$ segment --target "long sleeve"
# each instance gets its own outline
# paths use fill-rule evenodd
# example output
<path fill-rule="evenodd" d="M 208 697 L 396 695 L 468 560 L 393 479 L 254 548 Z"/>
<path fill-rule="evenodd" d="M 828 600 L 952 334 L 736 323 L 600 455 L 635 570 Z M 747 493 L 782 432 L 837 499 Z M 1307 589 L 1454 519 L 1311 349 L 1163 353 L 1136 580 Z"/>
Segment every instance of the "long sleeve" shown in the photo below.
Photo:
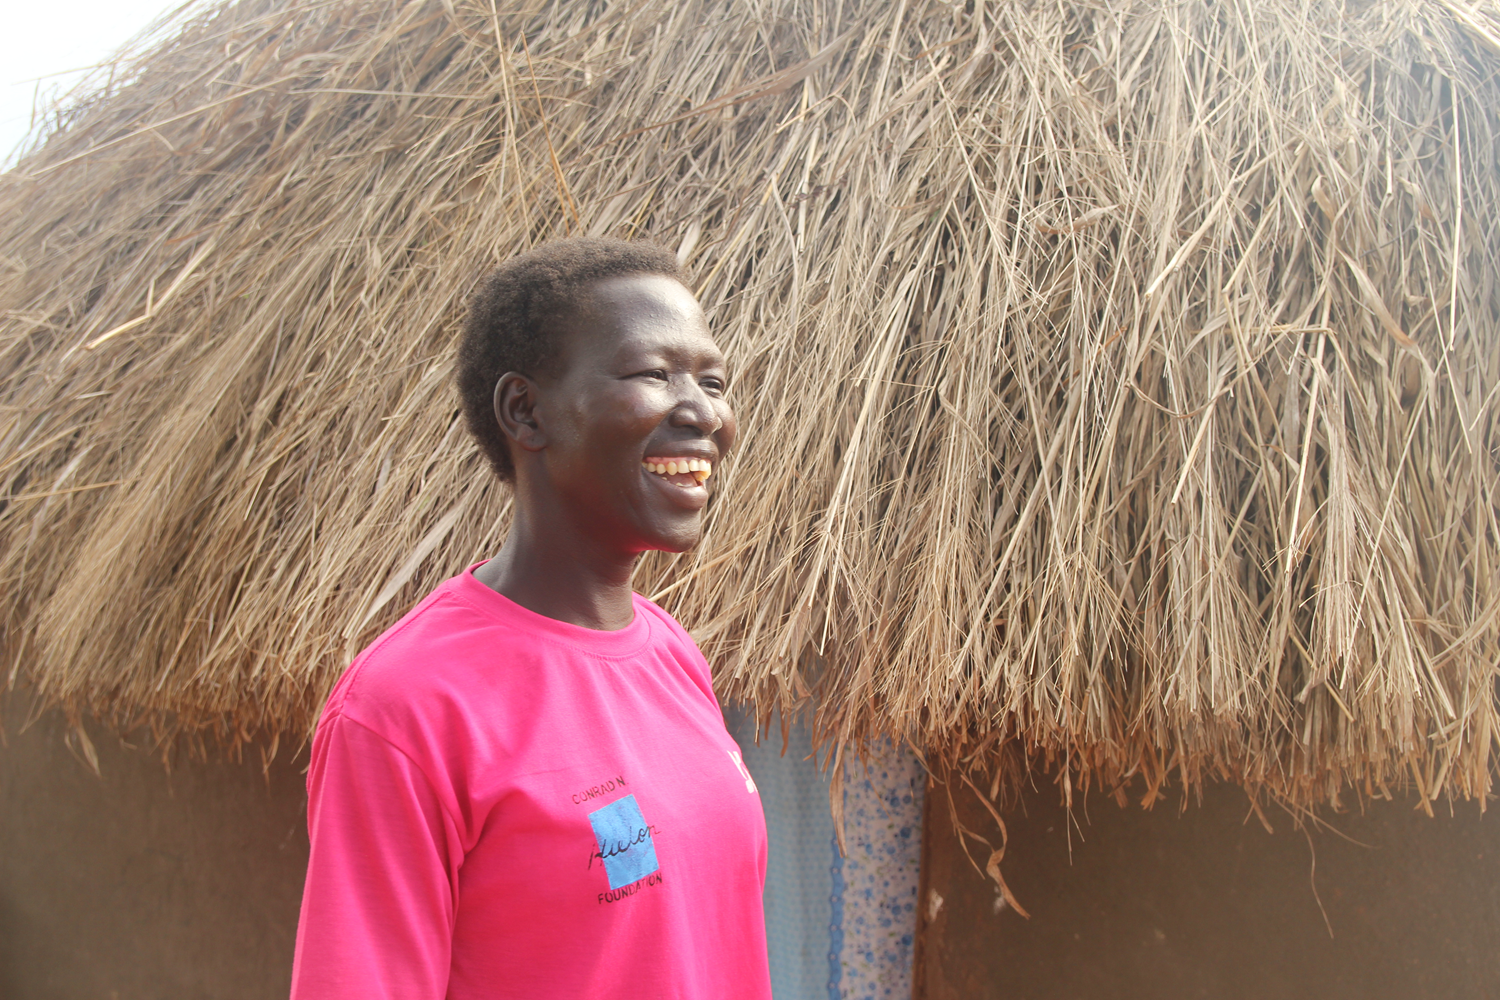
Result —
<path fill-rule="evenodd" d="M 397 747 L 362 725 L 339 714 L 325 719 L 314 745 L 308 781 L 311 852 L 298 929 L 291 1000 L 440 1000 L 447 992 L 456 904 L 456 878 L 462 851 L 457 829 L 423 772 Z"/>

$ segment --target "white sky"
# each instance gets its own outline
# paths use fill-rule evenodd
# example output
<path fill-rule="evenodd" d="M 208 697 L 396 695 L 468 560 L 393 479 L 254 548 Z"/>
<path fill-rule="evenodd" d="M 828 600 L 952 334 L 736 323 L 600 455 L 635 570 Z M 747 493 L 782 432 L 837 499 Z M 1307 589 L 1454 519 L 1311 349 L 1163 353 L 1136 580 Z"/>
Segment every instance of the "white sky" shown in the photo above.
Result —
<path fill-rule="evenodd" d="M 65 91 L 82 76 L 82 70 L 102 62 L 160 15 L 180 5 L 181 0 L 0 0 L 0 166 L 7 165 L 18 143 L 26 136 L 38 84 L 44 101 L 48 95 Z"/>

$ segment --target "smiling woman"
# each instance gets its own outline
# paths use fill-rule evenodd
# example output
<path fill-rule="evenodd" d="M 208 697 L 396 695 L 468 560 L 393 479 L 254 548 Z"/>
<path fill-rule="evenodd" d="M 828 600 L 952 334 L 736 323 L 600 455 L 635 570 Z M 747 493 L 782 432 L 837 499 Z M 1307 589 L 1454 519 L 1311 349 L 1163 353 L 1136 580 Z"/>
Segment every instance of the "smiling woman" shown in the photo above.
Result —
<path fill-rule="evenodd" d="M 503 265 L 486 279 L 472 304 L 455 374 L 468 423 L 497 474 L 514 487 L 513 525 L 497 556 L 446 581 L 359 656 L 334 689 L 319 725 L 308 780 L 311 851 L 293 974 L 293 997 L 593 997 L 628 988 L 641 996 L 770 998 L 762 903 L 767 839 L 759 795 L 723 722 L 702 653 L 674 619 L 629 589 L 631 569 L 645 550 L 685 551 L 699 541 L 710 476 L 736 437 L 724 361 L 671 253 L 652 246 L 606 239 L 552 243 Z"/>

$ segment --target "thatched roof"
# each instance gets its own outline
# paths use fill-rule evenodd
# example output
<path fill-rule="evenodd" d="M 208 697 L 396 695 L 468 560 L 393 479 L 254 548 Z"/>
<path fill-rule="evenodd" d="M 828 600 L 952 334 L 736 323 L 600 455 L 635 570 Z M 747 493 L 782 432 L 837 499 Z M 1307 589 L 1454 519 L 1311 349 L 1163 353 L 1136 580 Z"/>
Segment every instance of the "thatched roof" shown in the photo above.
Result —
<path fill-rule="evenodd" d="M 1497 719 L 1500 393 L 1500 3 L 1201 0 L 767 2 L 762 4 L 329 0 L 292 4 L 247 1 L 197 17 L 86 100 L 0 184 L 0 467 L 5 473 L 0 575 L 13 673 L 72 708 L 170 726 L 303 732 L 350 655 L 439 579 L 497 547 L 507 503 L 462 431 L 446 375 L 464 299 L 483 268 L 539 240 L 568 232 L 646 235 L 680 248 L 736 371 L 742 446 L 721 479 L 706 543 L 692 556 L 648 559 L 636 585 L 683 619 L 715 662 L 722 694 L 791 707 L 816 698 L 819 737 L 844 747 L 883 732 L 983 770 L 1030 757 L 1078 783 L 1225 776 L 1299 804 L 1412 783 L 1424 798 L 1487 792 Z"/>

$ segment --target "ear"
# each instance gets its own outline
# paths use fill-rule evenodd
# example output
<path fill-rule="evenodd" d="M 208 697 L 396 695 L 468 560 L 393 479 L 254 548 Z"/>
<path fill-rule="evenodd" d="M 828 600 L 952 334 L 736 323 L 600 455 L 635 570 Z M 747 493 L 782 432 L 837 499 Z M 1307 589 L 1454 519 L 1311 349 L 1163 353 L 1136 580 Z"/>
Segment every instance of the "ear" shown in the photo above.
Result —
<path fill-rule="evenodd" d="M 533 379 L 519 372 L 507 372 L 496 383 L 493 399 L 495 417 L 502 431 L 510 441 L 520 448 L 529 451 L 541 451 L 546 445 L 546 436 L 537 417 L 538 385 Z"/>

